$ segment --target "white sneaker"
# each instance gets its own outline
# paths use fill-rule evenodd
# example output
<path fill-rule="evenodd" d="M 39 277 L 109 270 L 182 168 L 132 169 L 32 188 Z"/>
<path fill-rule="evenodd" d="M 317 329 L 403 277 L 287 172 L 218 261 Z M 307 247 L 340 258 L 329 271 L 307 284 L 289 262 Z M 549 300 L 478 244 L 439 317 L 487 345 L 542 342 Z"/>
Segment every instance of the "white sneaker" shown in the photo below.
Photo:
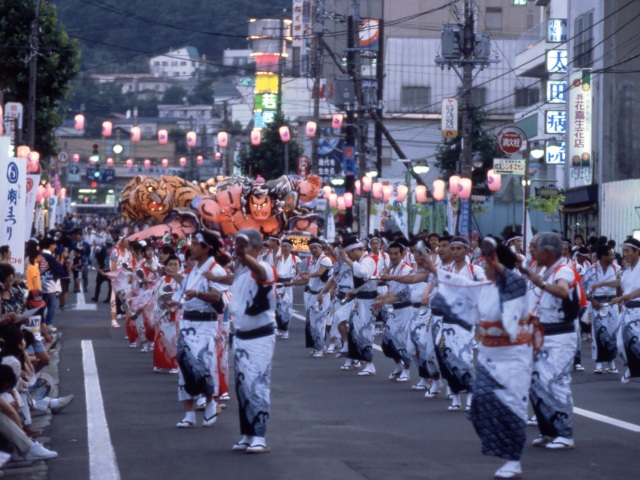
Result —
<path fill-rule="evenodd" d="M 55 458 L 58 456 L 57 452 L 46 449 L 42 444 L 38 442 L 34 442 L 27 453 L 22 456 L 16 456 L 16 460 L 30 461 L 41 460 Z"/>

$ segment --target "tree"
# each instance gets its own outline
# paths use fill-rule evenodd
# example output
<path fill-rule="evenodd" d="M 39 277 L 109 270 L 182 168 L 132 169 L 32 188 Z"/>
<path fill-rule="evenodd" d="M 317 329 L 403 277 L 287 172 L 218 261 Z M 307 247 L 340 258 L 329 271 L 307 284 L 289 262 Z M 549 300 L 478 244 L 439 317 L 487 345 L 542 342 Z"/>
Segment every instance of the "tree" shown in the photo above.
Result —
<path fill-rule="evenodd" d="M 495 145 L 495 137 L 484 129 L 487 115 L 483 110 L 476 109 L 473 116 L 472 129 L 473 146 L 474 156 L 478 153 L 479 157 L 478 162 L 481 162 L 481 166 L 474 166 L 472 174 L 472 180 L 474 188 L 481 186 L 486 186 L 487 178 L 487 171 L 493 168 L 492 164 L 494 159 L 500 156 L 497 151 Z M 445 139 L 442 145 L 438 147 L 436 157 L 437 161 L 436 166 L 442 170 L 446 181 L 453 175 L 458 174 L 458 164 L 462 150 L 461 141 L 463 137 L 459 136 L 455 139 Z M 488 195 L 491 193 L 488 188 L 482 193 Z"/>
<path fill-rule="evenodd" d="M 77 42 L 70 39 L 57 18 L 55 6 L 45 2 L 41 4 L 39 15 L 38 49 L 34 53 L 30 48 L 30 28 L 35 16 L 35 2 L 28 0 L 5 0 L 0 3 L 0 48 L 2 52 L 0 63 L 0 88 L 4 93 L 4 101 L 18 102 L 27 107 L 29 87 L 29 61 L 31 53 L 38 55 L 35 131 L 35 148 L 44 160 L 57 153 L 55 129 L 61 125 L 62 119 L 58 112 L 60 103 L 68 93 L 71 81 L 79 72 L 79 52 Z M 23 139 L 28 135 L 26 121 L 23 125 Z"/>
<path fill-rule="evenodd" d="M 259 174 L 267 180 L 278 178 L 284 174 L 284 143 L 280 140 L 279 128 L 285 125 L 291 128 L 288 122 L 281 113 L 274 118 L 274 122 L 269 124 L 262 130 L 263 136 L 261 144 L 257 146 L 248 145 L 247 149 L 241 151 L 239 157 L 237 164 L 243 174 L 251 177 L 255 177 Z M 297 171 L 297 159 L 303 152 L 303 148 L 297 143 L 292 140 L 289 143 L 289 171 L 293 173 Z"/>
<path fill-rule="evenodd" d="M 187 96 L 187 91 L 183 87 L 179 86 L 172 86 L 167 88 L 162 97 L 161 104 L 166 105 L 180 105 L 184 104 L 184 100 Z"/>

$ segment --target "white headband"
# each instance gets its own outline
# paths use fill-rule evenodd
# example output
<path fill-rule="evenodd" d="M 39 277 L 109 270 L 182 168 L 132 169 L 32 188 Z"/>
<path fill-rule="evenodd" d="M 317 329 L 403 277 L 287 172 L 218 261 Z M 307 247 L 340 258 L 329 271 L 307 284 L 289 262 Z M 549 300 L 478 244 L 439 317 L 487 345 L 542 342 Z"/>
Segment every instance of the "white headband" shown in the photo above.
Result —
<path fill-rule="evenodd" d="M 269 236 L 269 240 L 273 240 L 278 242 L 279 243 L 281 242 L 280 238 L 271 236 L 270 238 Z"/>
<path fill-rule="evenodd" d="M 622 245 L 636 250 L 640 249 L 640 247 L 637 246 L 633 244 L 624 242 L 626 243 L 622 243 L 624 244 Z"/>
<path fill-rule="evenodd" d="M 314 243 L 309 244 L 308 246 L 310 247 L 317 246 L 322 248 L 322 245 L 319 243 L 314 242 Z"/>
<path fill-rule="evenodd" d="M 364 245 L 360 242 L 358 242 L 356 243 L 343 248 L 345 249 L 344 250 L 348 252 L 349 251 L 359 248 L 364 248 Z"/>
<path fill-rule="evenodd" d="M 293 248 L 293 244 L 288 240 L 283 240 L 281 243 L 282 246 L 287 245 Z"/>
<path fill-rule="evenodd" d="M 468 249 L 471 247 L 468 244 L 461 241 L 452 241 L 454 242 L 450 242 L 449 246 L 455 245 L 459 245 L 464 247 Z"/>

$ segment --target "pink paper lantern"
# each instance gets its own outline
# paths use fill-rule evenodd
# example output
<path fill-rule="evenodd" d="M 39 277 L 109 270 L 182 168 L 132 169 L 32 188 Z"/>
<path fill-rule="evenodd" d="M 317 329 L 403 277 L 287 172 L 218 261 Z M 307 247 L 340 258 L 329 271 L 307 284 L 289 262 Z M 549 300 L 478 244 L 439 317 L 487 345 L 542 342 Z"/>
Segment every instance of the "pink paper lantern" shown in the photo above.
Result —
<path fill-rule="evenodd" d="M 427 191 L 426 186 L 422 185 L 418 185 L 415 190 L 416 197 L 416 201 L 419 203 L 425 203 L 427 200 Z"/>
<path fill-rule="evenodd" d="M 341 128 L 343 121 L 344 116 L 342 114 L 338 113 L 339 114 L 334 114 L 332 117 L 332 129 L 337 130 L 341 129 Z"/>
<path fill-rule="evenodd" d="M 167 130 L 163 129 L 162 129 L 158 131 L 158 140 L 159 144 L 163 145 L 167 144 L 168 140 L 168 134 Z"/>
<path fill-rule="evenodd" d="M 27 173 L 38 173 L 40 170 L 40 165 L 39 163 L 40 157 L 39 153 L 35 151 L 31 151 L 27 157 Z"/>
<path fill-rule="evenodd" d="M 110 157 L 106 159 L 106 166 L 109 167 L 113 167 L 114 163 L 114 162 L 113 158 Z"/>
<path fill-rule="evenodd" d="M 197 136 L 196 132 L 190 131 L 191 132 L 187 132 L 186 136 L 187 146 L 190 147 L 195 147 L 197 142 Z"/>
<path fill-rule="evenodd" d="M 373 182 L 372 177 L 366 176 L 362 178 L 362 190 L 365 192 L 369 192 L 371 191 Z"/>
<path fill-rule="evenodd" d="M 360 196 L 361 194 L 361 182 L 359 179 L 355 181 L 354 184 L 356 195 Z"/>
<path fill-rule="evenodd" d="M 451 195 L 458 195 L 459 191 L 459 187 L 460 177 L 456 175 L 454 175 L 449 178 L 449 190 Z"/>
<path fill-rule="evenodd" d="M 141 138 L 141 131 L 140 127 L 134 125 L 131 129 L 131 141 L 134 142 L 139 142 Z"/>
<path fill-rule="evenodd" d="M 351 208 L 353 205 L 353 194 L 350 192 L 346 192 L 343 197 L 344 197 L 344 204 L 346 208 Z"/>
<path fill-rule="evenodd" d="M 317 126 L 316 122 L 310 121 L 306 123 L 306 136 L 310 138 L 314 137 L 316 133 L 317 127 Z"/>
<path fill-rule="evenodd" d="M 42 201 L 44 197 L 45 189 L 42 185 L 40 185 L 37 187 L 36 194 L 36 200 L 37 202 L 41 202 Z"/>
<path fill-rule="evenodd" d="M 48 183 L 45 187 L 44 194 L 44 198 L 47 199 L 51 197 L 55 193 L 53 187 L 49 184 Z"/>
<path fill-rule="evenodd" d="M 383 200 L 386 204 L 390 200 L 393 194 L 393 186 L 389 185 L 383 185 L 382 189 L 383 195 Z"/>
<path fill-rule="evenodd" d="M 75 163 L 79 163 L 80 159 L 80 155 L 76 153 L 77 154 L 73 154 L 73 162 Z"/>
<path fill-rule="evenodd" d="M 251 132 L 251 143 L 254 147 L 260 145 L 261 141 L 261 130 L 259 129 L 253 129 Z"/>
<path fill-rule="evenodd" d="M 222 153 L 220 152 L 215 152 L 214 157 L 215 161 L 221 161 L 222 159 Z"/>
<path fill-rule="evenodd" d="M 329 204 L 331 208 L 336 208 L 337 206 L 337 199 L 338 195 L 334 193 L 331 193 L 329 196 Z"/>
<path fill-rule="evenodd" d="M 74 126 L 75 130 L 79 131 L 83 131 L 84 129 L 85 119 L 84 115 L 80 114 L 77 114 L 74 118 Z"/>
<path fill-rule="evenodd" d="M 372 190 L 374 198 L 378 199 L 382 198 L 383 194 L 383 186 L 381 182 L 375 182 L 374 184 L 373 182 Z"/>
<path fill-rule="evenodd" d="M 61 188 L 58 193 L 58 197 L 61 199 L 65 199 L 66 197 L 66 188 Z"/>
<path fill-rule="evenodd" d="M 28 158 L 28 157 L 30 153 L 30 148 L 27 146 L 19 146 L 17 149 L 17 157 L 20 158 Z"/>
<path fill-rule="evenodd" d="M 133 168 L 133 160 L 131 159 L 127 159 L 126 162 L 126 167 L 130 169 Z"/>
<path fill-rule="evenodd" d="M 469 199 L 471 195 L 472 191 L 472 183 L 471 179 L 467 178 L 461 178 L 459 184 L 459 197 L 464 200 Z"/>
<path fill-rule="evenodd" d="M 163 158 L 161 162 L 162 168 L 166 169 L 168 167 L 169 163 L 169 162 L 168 158 Z"/>
<path fill-rule="evenodd" d="M 396 200 L 401 203 L 404 202 L 407 196 L 409 188 L 405 185 L 399 185 L 397 188 L 397 193 Z"/>
<path fill-rule="evenodd" d="M 323 198 L 328 199 L 330 196 L 332 192 L 332 188 L 329 186 L 325 186 L 322 188 L 323 192 Z"/>
<path fill-rule="evenodd" d="M 112 134 L 112 129 L 113 127 L 112 122 L 108 121 L 104 121 L 102 124 L 102 136 L 106 138 L 110 137 Z"/>
<path fill-rule="evenodd" d="M 151 165 L 151 160 L 149 159 L 145 159 L 143 164 L 145 169 L 150 169 Z"/>
<path fill-rule="evenodd" d="M 440 179 L 438 179 L 433 182 L 433 196 L 436 201 L 440 201 L 444 198 L 446 185 L 444 181 Z"/>
<path fill-rule="evenodd" d="M 228 136 L 227 132 L 223 131 L 219 132 L 217 136 L 218 142 L 218 146 L 222 148 L 226 148 L 228 144 Z"/>
<path fill-rule="evenodd" d="M 288 127 L 286 126 L 281 126 L 279 129 L 280 138 L 282 142 L 289 142 L 291 139 L 290 131 Z"/>
<path fill-rule="evenodd" d="M 187 163 L 187 159 L 185 157 L 181 157 L 179 160 L 180 167 L 185 167 Z"/>
<path fill-rule="evenodd" d="M 204 157 L 202 155 L 198 155 L 196 158 L 196 161 L 197 165 L 202 165 L 204 160 Z"/>
<path fill-rule="evenodd" d="M 343 196 L 339 196 L 337 199 L 337 207 L 340 211 L 344 211 L 346 208 L 345 200 Z"/>
<path fill-rule="evenodd" d="M 496 174 L 493 169 L 492 169 L 487 172 L 487 182 L 489 190 L 495 192 L 500 190 L 501 188 L 501 176 L 500 174 Z"/>

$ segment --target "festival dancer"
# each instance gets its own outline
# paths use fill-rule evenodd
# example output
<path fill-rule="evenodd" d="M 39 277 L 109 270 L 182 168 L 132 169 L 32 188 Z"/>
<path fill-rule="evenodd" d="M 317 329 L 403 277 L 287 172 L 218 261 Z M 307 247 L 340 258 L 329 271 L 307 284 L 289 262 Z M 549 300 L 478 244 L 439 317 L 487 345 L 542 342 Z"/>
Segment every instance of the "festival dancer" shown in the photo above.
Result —
<path fill-rule="evenodd" d="M 241 438 L 232 448 L 233 451 L 252 453 L 266 453 L 271 450 L 265 439 L 267 423 L 270 415 L 270 380 L 272 360 L 275 347 L 275 285 L 277 274 L 274 267 L 266 262 L 257 260 L 261 242 L 260 233 L 254 229 L 240 229 L 236 236 L 235 253 L 239 264 L 230 290 L 232 300 L 229 308 L 235 329 L 234 346 L 234 362 L 236 394 L 238 400 Z"/>
<path fill-rule="evenodd" d="M 619 321 L 618 308 L 610 305 L 611 300 L 616 297 L 616 286 L 604 286 L 609 282 L 616 281 L 621 269 L 613 263 L 612 249 L 606 244 L 601 244 L 596 247 L 597 262 L 587 268 L 583 278 L 583 286 L 587 293 L 587 298 L 590 302 L 589 313 L 591 320 L 592 356 L 596 363 L 594 373 L 603 374 L 603 363 L 608 362 L 607 372 L 612 373 L 618 373 L 615 364 L 615 359 L 617 355 L 617 338 L 620 325 Z"/>
<path fill-rule="evenodd" d="M 206 400 L 203 427 L 211 427 L 217 419 L 216 403 L 214 399 L 218 392 L 218 368 L 215 343 L 215 339 L 218 328 L 217 318 L 223 308 L 222 294 L 229 288 L 225 285 L 207 280 L 202 273 L 209 270 L 213 275 L 225 276 L 227 272 L 215 261 L 214 256 L 219 254 L 221 245 L 217 237 L 207 231 L 199 231 L 192 236 L 190 252 L 195 264 L 184 272 L 184 277 L 170 304 L 175 308 L 179 306 L 182 299 L 183 315 L 180 325 L 177 344 L 179 371 L 178 397 L 183 403 L 186 416 L 177 424 L 177 428 L 189 428 L 195 426 L 194 400 L 200 395 L 204 395 Z"/>
<path fill-rule="evenodd" d="M 623 253 L 625 265 L 618 283 L 622 290 L 622 295 L 613 299 L 611 303 L 615 305 L 622 305 L 622 312 L 620 316 L 621 332 L 618 340 L 619 350 L 627 368 L 621 379 L 622 384 L 628 384 L 632 378 L 640 377 L 640 346 L 638 342 L 640 335 L 640 290 L 640 268 L 638 264 L 640 257 L 640 241 L 628 237 L 623 244 Z M 612 286 L 618 286 L 613 281 Z"/>
<path fill-rule="evenodd" d="M 170 254 L 165 258 L 164 269 L 165 274 L 161 279 L 156 290 L 156 314 L 158 318 L 155 324 L 155 330 L 153 356 L 154 372 L 161 372 L 178 373 L 177 345 L 176 347 L 179 320 L 178 315 L 182 314 L 181 310 L 169 308 L 169 301 L 173 294 L 179 287 L 178 279 L 182 280 L 179 274 L 180 266 L 180 259 L 174 254 Z"/>
<path fill-rule="evenodd" d="M 376 264 L 371 255 L 365 252 L 364 246 L 356 236 L 350 236 L 343 241 L 343 248 L 341 252 L 343 262 L 352 270 L 354 289 L 347 293 L 347 299 L 354 298 L 349 324 L 348 348 L 349 356 L 342 368 L 347 369 L 357 366 L 358 362 L 364 363 L 365 367 L 357 374 L 361 376 L 371 376 L 376 374 L 373 358 L 374 318 L 370 312 L 376 295 L 378 279 L 371 277 L 376 277 L 378 273 Z"/>
<path fill-rule="evenodd" d="M 290 240 L 285 239 L 281 242 L 280 253 L 277 258 L 275 266 L 278 274 L 278 283 L 277 287 L 278 299 L 276 310 L 276 320 L 278 327 L 278 333 L 281 339 L 289 339 L 289 327 L 293 302 L 293 278 L 297 275 L 298 265 L 300 261 L 299 257 L 292 253 L 293 246 Z"/>
<path fill-rule="evenodd" d="M 129 242 L 125 238 L 121 238 L 111 252 L 109 258 L 109 269 L 111 273 L 108 275 L 112 283 L 110 308 L 111 314 L 111 327 L 116 328 L 120 327 L 117 319 L 125 317 L 122 308 L 122 303 L 129 290 L 129 284 L 132 272 L 135 265 L 133 265 L 133 257 L 129 249 Z M 115 237 L 120 232 L 114 232 Z"/>

